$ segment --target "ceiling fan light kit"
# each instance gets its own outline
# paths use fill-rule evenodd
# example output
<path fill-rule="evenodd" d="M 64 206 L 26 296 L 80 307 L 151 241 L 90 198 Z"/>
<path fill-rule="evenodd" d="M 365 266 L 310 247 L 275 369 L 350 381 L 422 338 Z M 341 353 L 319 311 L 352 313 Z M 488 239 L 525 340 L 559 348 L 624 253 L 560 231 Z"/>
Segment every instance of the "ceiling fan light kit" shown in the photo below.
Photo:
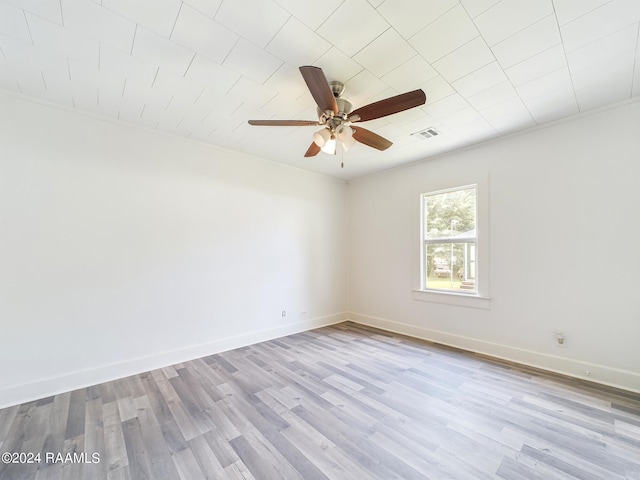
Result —
<path fill-rule="evenodd" d="M 318 121 L 284 120 L 248 120 L 249 125 L 262 126 L 324 126 L 321 130 L 316 131 L 313 135 L 313 142 L 305 153 L 305 157 L 315 156 L 321 151 L 335 155 L 337 142 L 346 151 L 358 142 L 379 150 L 385 150 L 391 146 L 392 142 L 372 132 L 361 127 L 351 127 L 353 123 L 371 120 L 383 117 L 425 104 L 426 100 L 425 93 L 419 89 L 379 101 L 354 110 L 352 104 L 347 100 L 342 98 L 345 88 L 344 84 L 336 81 L 328 82 L 323 72 L 319 67 L 311 66 L 301 66 L 300 71 L 314 100 L 317 105 Z"/>

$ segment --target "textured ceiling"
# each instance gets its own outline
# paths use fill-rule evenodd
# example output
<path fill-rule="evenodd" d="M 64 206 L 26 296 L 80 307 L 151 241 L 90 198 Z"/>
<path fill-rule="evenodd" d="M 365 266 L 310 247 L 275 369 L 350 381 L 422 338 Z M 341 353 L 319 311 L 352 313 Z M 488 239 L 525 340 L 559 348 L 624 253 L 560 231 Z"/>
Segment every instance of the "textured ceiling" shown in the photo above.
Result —
<path fill-rule="evenodd" d="M 344 179 L 353 178 L 628 99 L 640 95 L 640 0 L 320 0 L 0 0 L 0 88 L 21 94 L 276 161 Z M 304 158 L 315 127 L 259 127 L 247 125 L 247 119 L 317 119 L 315 105 L 298 70 L 298 65 L 320 65 L 329 79 L 346 83 L 346 97 L 357 107 L 420 87 L 427 93 L 427 105 L 361 125 L 395 142 L 391 148 L 381 153 L 359 143 L 343 155 Z M 434 126 L 442 135 L 422 140 L 412 133 Z"/>

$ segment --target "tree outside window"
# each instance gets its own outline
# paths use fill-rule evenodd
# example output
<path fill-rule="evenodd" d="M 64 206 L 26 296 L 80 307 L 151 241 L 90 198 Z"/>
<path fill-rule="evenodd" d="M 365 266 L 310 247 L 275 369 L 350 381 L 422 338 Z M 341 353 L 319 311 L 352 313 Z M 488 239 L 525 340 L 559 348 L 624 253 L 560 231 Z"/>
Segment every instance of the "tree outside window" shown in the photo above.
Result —
<path fill-rule="evenodd" d="M 423 289 L 447 290 L 462 293 L 476 293 L 476 279 L 477 261 L 476 249 L 477 185 L 472 185 L 449 190 L 422 194 L 423 228 Z"/>

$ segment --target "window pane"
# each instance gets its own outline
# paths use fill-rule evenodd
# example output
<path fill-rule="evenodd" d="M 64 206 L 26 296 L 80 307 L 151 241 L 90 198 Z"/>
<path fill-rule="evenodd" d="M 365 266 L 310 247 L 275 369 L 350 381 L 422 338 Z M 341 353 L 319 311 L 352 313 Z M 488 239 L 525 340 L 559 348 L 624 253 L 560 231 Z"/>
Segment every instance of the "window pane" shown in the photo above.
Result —
<path fill-rule="evenodd" d="M 424 238 L 431 240 L 460 237 L 476 237 L 476 189 L 473 187 L 465 189 L 435 194 L 428 194 L 424 196 L 425 206 L 424 204 L 425 222 Z"/>
<path fill-rule="evenodd" d="M 475 275 L 476 271 L 475 256 L 475 243 L 426 243 L 425 267 L 426 277 L 425 287 L 431 289 L 457 290 L 471 293 L 475 293 Z"/>
<path fill-rule="evenodd" d="M 476 293 L 476 185 L 460 189 L 423 195 L 423 206 L 424 216 L 423 235 L 424 249 L 423 254 L 424 288 L 457 291 L 461 293 Z"/>

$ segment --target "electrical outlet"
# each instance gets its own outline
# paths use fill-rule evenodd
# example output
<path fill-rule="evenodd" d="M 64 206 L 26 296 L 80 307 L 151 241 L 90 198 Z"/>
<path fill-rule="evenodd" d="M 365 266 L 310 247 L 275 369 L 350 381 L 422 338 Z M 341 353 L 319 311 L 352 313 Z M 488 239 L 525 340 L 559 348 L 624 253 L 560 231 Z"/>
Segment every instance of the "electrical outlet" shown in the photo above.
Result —
<path fill-rule="evenodd" d="M 555 334 L 556 346 L 561 348 L 565 348 L 566 346 L 566 338 L 563 332 L 561 331 L 556 331 Z"/>
<path fill-rule="evenodd" d="M 283 310 L 281 314 L 281 315 L 283 318 L 286 317 L 287 313 L 286 314 L 286 310 Z"/>

